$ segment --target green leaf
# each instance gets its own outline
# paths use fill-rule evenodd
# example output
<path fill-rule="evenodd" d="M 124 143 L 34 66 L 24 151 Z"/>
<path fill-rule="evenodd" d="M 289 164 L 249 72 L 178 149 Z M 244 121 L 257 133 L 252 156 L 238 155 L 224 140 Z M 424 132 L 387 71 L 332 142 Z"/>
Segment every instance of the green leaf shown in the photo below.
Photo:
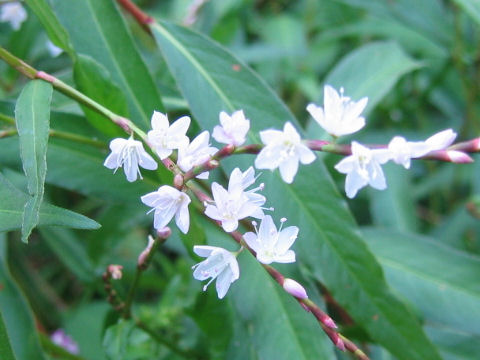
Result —
<path fill-rule="evenodd" d="M 345 56 L 326 77 L 325 83 L 333 86 L 338 89 L 343 86 L 347 95 L 355 100 L 368 96 L 367 112 L 374 108 L 375 106 L 388 92 L 393 87 L 400 77 L 409 72 L 420 67 L 420 63 L 414 60 L 404 52 L 402 48 L 395 42 L 374 42 L 362 46 Z"/>
<path fill-rule="evenodd" d="M 74 67 L 74 79 L 80 91 L 110 110 L 117 114 L 129 118 L 127 105 L 127 101 L 124 94 L 117 85 L 113 82 L 109 73 L 103 66 L 90 57 L 79 54 L 76 59 Z M 93 126 L 110 137 L 115 137 L 124 136 L 123 131 L 116 125 L 101 115 L 86 106 L 82 106 L 82 109 Z"/>
<path fill-rule="evenodd" d="M 454 0 L 454 2 L 464 10 L 477 24 L 478 25 L 480 25 L 480 2 L 477 0 Z"/>
<path fill-rule="evenodd" d="M 16 360 L 29 360 L 33 359 L 44 360 L 45 356 L 40 345 L 34 322 L 33 316 L 27 302 L 20 291 L 18 287 L 11 277 L 7 267 L 6 256 L 6 248 L 7 242 L 5 234 L 0 234 L 0 283 L 2 286 L 0 293 L 0 309 L 2 309 L 2 313 L 6 329 L 9 336 L 11 345 L 16 356 Z M 3 351 L 0 355 L 4 358 Z"/>
<path fill-rule="evenodd" d="M 401 294 L 417 307 L 425 320 L 431 323 L 440 324 L 465 332 L 480 335 L 480 285 L 478 281 L 478 275 L 480 271 L 480 258 L 476 257 L 441 244 L 437 241 L 427 237 L 391 230 L 365 230 L 366 237 L 371 250 L 376 254 L 385 271 L 389 283 Z"/>
<path fill-rule="evenodd" d="M 95 269 L 83 246 L 79 243 L 80 239 L 70 230 L 64 228 L 54 227 L 42 227 L 39 229 L 43 239 L 48 243 L 48 244 L 52 250 L 67 268 L 79 278 L 83 282 L 91 283 L 97 280 L 96 276 Z"/>
<path fill-rule="evenodd" d="M 35 14 L 38 18 L 44 27 L 52 43 L 61 48 L 68 53 L 72 53 L 72 50 L 68 35 L 67 33 L 60 23 L 47 2 L 47 0 L 26 0 L 26 2 L 30 8 Z"/>
<path fill-rule="evenodd" d="M 29 196 L 16 188 L 0 173 L 0 197 L 2 200 L 0 204 L 0 231 L 8 231 L 22 228 L 23 211 L 24 205 L 29 198 Z M 98 223 L 84 216 L 69 210 L 64 209 L 45 203 L 40 205 L 39 216 L 39 220 L 38 225 L 51 225 L 64 226 L 81 229 L 96 229 L 100 227 Z"/>
<path fill-rule="evenodd" d="M 423 332 L 413 315 L 389 292 L 381 268 L 360 237 L 351 215 L 346 208 L 325 167 L 319 160 L 312 165 L 300 167 L 293 185 L 288 185 L 281 181 L 277 173 L 262 173 L 262 180 L 266 185 L 266 197 L 277 201 L 268 205 L 282 210 L 281 216 L 287 217 L 290 223 L 298 226 L 301 230 L 295 248 L 299 261 L 314 273 L 318 280 L 323 281 L 335 298 L 375 340 L 379 342 L 400 359 L 439 359 L 438 354 Z M 286 121 L 298 124 L 286 107 L 263 81 L 244 64 L 221 47 L 206 38 L 187 29 L 171 24 L 162 22 L 151 26 L 152 31 L 183 94 L 189 103 L 193 113 L 204 129 L 211 129 L 218 121 L 218 115 L 221 110 L 230 112 L 242 108 L 251 120 L 251 133 L 255 134 L 260 130 L 270 127 L 281 128 Z M 239 166 L 243 169 L 252 164 L 253 158 L 244 156 L 222 162 L 229 168 Z M 312 342 L 317 341 L 317 332 L 304 335 Z M 251 142 L 258 142 L 258 136 L 251 135 Z M 250 288 L 258 292 L 262 286 Z M 260 317 L 263 309 L 254 314 Z"/>
<path fill-rule="evenodd" d="M 164 110 L 158 91 L 150 74 L 134 43 L 131 35 L 114 2 L 110 0 L 80 0 L 74 1 L 52 0 L 53 8 L 63 26 L 67 29 L 74 48 L 77 52 L 91 57 L 109 71 L 113 79 L 120 87 L 126 96 L 130 113 L 134 122 L 141 128 L 146 129 L 150 126 L 150 119 L 154 110 Z"/>
<path fill-rule="evenodd" d="M 7 360 L 16 360 L 13 350 L 11 346 L 9 337 L 5 324 L 2 313 L 2 309 L 0 307 L 0 353 L 2 357 L 2 359 Z"/>
<path fill-rule="evenodd" d="M 16 121 L 20 143 L 20 155 L 22 159 L 23 168 L 28 181 L 28 191 L 31 196 L 27 201 L 25 207 L 22 225 L 22 241 L 27 242 L 32 230 L 37 225 L 39 217 L 39 212 L 43 197 L 47 163 L 46 162 L 47 145 L 49 135 L 50 105 L 53 89 L 51 84 L 40 80 L 33 80 L 28 83 L 22 91 L 16 103 L 15 114 Z"/>

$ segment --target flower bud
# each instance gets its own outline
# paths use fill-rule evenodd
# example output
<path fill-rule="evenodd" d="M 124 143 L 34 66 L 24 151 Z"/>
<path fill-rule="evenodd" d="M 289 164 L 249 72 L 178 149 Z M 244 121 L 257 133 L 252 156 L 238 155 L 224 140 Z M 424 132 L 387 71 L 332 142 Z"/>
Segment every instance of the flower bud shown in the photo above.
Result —
<path fill-rule="evenodd" d="M 463 152 L 455 150 L 447 150 L 447 155 L 451 162 L 456 163 L 469 163 L 473 162 L 473 160 L 470 156 Z"/>
<path fill-rule="evenodd" d="M 161 239 L 167 239 L 171 234 L 171 229 L 167 226 L 163 228 L 158 230 L 157 232 L 157 236 Z"/>
<path fill-rule="evenodd" d="M 306 299 L 309 297 L 308 296 L 305 289 L 297 282 L 291 279 L 287 278 L 286 278 L 283 283 L 283 287 L 285 291 L 286 291 L 291 295 L 299 299 Z"/>
<path fill-rule="evenodd" d="M 114 280 L 118 280 L 122 278 L 122 272 L 123 266 L 121 265 L 116 265 L 112 264 L 107 267 L 108 271 L 111 275 L 111 276 Z"/>
<path fill-rule="evenodd" d="M 184 179 L 182 175 L 180 174 L 176 174 L 174 177 L 173 184 L 174 182 L 174 187 L 177 189 L 181 189 L 184 183 Z"/>

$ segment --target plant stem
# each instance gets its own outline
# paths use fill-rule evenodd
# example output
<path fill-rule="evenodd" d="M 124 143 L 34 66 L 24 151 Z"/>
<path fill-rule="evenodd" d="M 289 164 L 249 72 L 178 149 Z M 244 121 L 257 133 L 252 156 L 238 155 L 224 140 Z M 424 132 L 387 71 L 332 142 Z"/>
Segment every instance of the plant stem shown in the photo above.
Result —
<path fill-rule="evenodd" d="M 0 121 L 2 121 L 13 125 L 15 124 L 15 120 L 14 118 L 1 113 L 0 114 Z"/>
<path fill-rule="evenodd" d="M 141 130 L 130 120 L 111 111 L 105 107 L 52 75 L 36 69 L 16 57 L 5 49 L 0 46 L 0 58 L 4 60 L 5 62 L 30 79 L 39 79 L 51 83 L 56 90 L 99 113 L 120 127 L 126 132 L 130 134 L 133 132 L 145 141 L 146 139 L 146 134 Z"/>

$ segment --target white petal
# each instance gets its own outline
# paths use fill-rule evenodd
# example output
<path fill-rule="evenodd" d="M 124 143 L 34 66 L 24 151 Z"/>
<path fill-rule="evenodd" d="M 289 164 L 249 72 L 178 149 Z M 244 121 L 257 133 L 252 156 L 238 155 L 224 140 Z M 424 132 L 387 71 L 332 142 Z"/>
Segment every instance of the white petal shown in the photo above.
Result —
<path fill-rule="evenodd" d="M 312 163 L 315 159 L 316 157 L 313 151 L 311 150 L 306 146 L 302 144 L 301 144 L 297 146 L 297 152 L 299 153 L 300 161 L 303 164 L 308 164 Z"/>
<path fill-rule="evenodd" d="M 267 214 L 262 220 L 258 232 L 258 238 L 257 240 L 261 243 L 262 247 L 269 249 L 272 248 L 277 238 L 277 229 L 275 225 L 271 216 Z"/>
<path fill-rule="evenodd" d="M 368 180 L 365 179 L 355 172 L 349 172 L 346 177 L 345 186 L 345 191 L 347 195 L 347 197 L 351 198 L 355 197 L 355 196 L 359 189 L 360 189 L 368 184 Z"/>
<path fill-rule="evenodd" d="M 278 151 L 274 151 L 273 147 L 265 146 L 267 147 L 263 148 L 257 156 L 254 163 L 256 168 L 259 169 L 267 169 L 272 170 L 278 167 L 279 166 L 280 158 Z"/>
<path fill-rule="evenodd" d="M 238 227 L 238 220 L 234 219 L 230 219 L 226 220 L 222 220 L 222 227 L 226 233 L 235 231 Z"/>
<path fill-rule="evenodd" d="M 129 157 L 130 161 L 126 161 L 123 165 L 124 172 L 128 181 L 130 182 L 134 182 L 137 178 L 139 171 L 137 159 L 135 156 L 131 156 Z"/>
<path fill-rule="evenodd" d="M 121 153 L 124 147 L 128 144 L 128 140 L 126 139 L 120 138 L 116 138 L 112 140 L 109 145 L 111 151 L 115 153 Z"/>
<path fill-rule="evenodd" d="M 166 130 L 169 126 L 169 124 L 168 117 L 164 114 L 160 112 L 156 111 L 154 111 L 154 112 L 151 119 L 151 123 L 152 129 L 157 130 Z"/>
<path fill-rule="evenodd" d="M 348 156 L 335 165 L 334 168 L 341 173 L 347 174 L 354 170 L 356 161 L 354 156 Z"/>
<path fill-rule="evenodd" d="M 189 197 L 188 199 L 188 203 L 184 203 L 176 213 L 175 218 L 176 223 L 181 232 L 185 234 L 188 232 L 189 228 L 190 220 L 188 208 L 188 204 L 190 201 Z"/>
<path fill-rule="evenodd" d="M 169 133 L 175 134 L 176 136 L 185 135 L 190 125 L 191 121 L 190 117 L 188 116 L 183 116 L 170 125 L 169 129 Z"/>
<path fill-rule="evenodd" d="M 301 141 L 300 135 L 299 134 L 295 128 L 290 122 L 286 122 L 284 126 L 284 137 L 288 139 L 293 143 L 297 144 L 298 143 Z"/>
<path fill-rule="evenodd" d="M 233 140 L 229 137 L 227 135 L 222 127 L 217 125 L 217 126 L 214 127 L 213 131 L 212 136 L 217 142 L 225 144 L 230 144 L 232 141 Z"/>
<path fill-rule="evenodd" d="M 169 157 L 173 152 L 173 150 L 172 149 L 168 149 L 160 147 L 155 147 L 155 151 L 161 160 L 163 160 Z"/>
<path fill-rule="evenodd" d="M 258 251 L 256 257 L 259 262 L 266 265 L 271 264 L 274 260 L 272 256 L 262 251 L 259 252 Z"/>
<path fill-rule="evenodd" d="M 279 141 L 281 141 L 282 138 L 283 140 L 283 132 L 278 130 L 264 130 L 259 133 L 262 141 L 265 145 Z"/>
<path fill-rule="evenodd" d="M 193 249 L 194 252 L 198 255 L 202 257 L 207 257 L 215 250 L 221 249 L 219 247 L 204 245 L 195 245 Z"/>
<path fill-rule="evenodd" d="M 433 135 L 433 136 L 429 137 L 425 142 L 429 145 L 431 151 L 440 150 L 442 150 L 446 148 L 452 144 L 455 139 L 457 135 L 452 129 L 448 129 Z"/>
<path fill-rule="evenodd" d="M 143 168 L 149 170 L 156 170 L 158 166 L 154 159 L 146 152 L 142 149 L 142 151 L 140 154 L 139 165 Z"/>
<path fill-rule="evenodd" d="M 277 252 L 281 254 L 285 253 L 292 245 L 295 241 L 297 237 L 299 230 L 299 228 L 295 226 L 289 226 L 281 231 L 278 237 L 278 239 L 277 243 L 275 247 Z"/>
<path fill-rule="evenodd" d="M 110 169 L 116 169 L 121 166 L 121 163 L 119 163 L 119 153 L 117 153 L 111 152 L 113 153 L 109 154 L 107 158 L 105 159 L 104 166 Z"/>
<path fill-rule="evenodd" d="M 292 263 L 296 261 L 295 254 L 295 252 L 291 250 L 289 250 L 283 254 L 277 255 L 274 257 L 274 261 L 278 263 Z"/>
<path fill-rule="evenodd" d="M 220 299 L 224 298 L 232 282 L 234 281 L 232 272 L 231 272 L 230 268 L 225 268 L 225 270 L 221 272 L 217 278 L 216 283 L 216 289 L 219 300 Z"/>
<path fill-rule="evenodd" d="M 282 179 L 288 184 L 292 183 L 298 169 L 298 159 L 296 156 L 292 156 L 283 161 L 280 165 L 279 168 L 281 175 Z"/>
<path fill-rule="evenodd" d="M 257 252 L 262 248 L 261 245 L 257 239 L 257 235 L 255 233 L 251 232 L 248 232 L 243 235 L 243 238 L 249 247 L 256 252 Z"/>

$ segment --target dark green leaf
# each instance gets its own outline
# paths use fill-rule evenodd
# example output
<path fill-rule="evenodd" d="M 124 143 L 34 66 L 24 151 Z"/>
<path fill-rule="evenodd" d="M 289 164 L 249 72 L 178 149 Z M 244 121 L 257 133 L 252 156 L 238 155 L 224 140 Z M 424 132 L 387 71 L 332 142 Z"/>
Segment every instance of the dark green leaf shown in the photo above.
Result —
<path fill-rule="evenodd" d="M 281 216 L 287 217 L 290 223 L 300 227 L 300 234 L 295 246 L 300 261 L 314 272 L 318 279 L 324 282 L 335 298 L 375 340 L 379 342 L 400 359 L 439 359 L 438 354 L 423 332 L 413 315 L 388 290 L 381 268 L 358 234 L 352 218 L 334 187 L 325 167 L 318 161 L 309 167 L 301 167 L 292 186 L 287 185 L 280 180 L 277 174 L 262 174 L 262 180 L 266 185 L 266 198 L 277 199 L 277 203 L 268 205 L 282 210 Z M 218 123 L 218 114 L 222 109 L 230 112 L 242 108 L 251 120 L 252 133 L 271 127 L 281 128 L 286 121 L 297 122 L 285 106 L 265 84 L 247 66 L 217 45 L 200 35 L 181 27 L 163 22 L 150 27 L 180 88 L 191 107 L 193 113 L 203 128 L 210 129 Z M 252 158 L 244 157 L 224 162 L 231 168 L 238 166 L 245 168 L 254 162 Z M 307 336 L 312 336 L 311 342 L 315 342 L 318 334 L 313 332 Z M 251 136 L 251 141 L 258 142 L 258 136 Z M 264 308 L 259 309 L 259 317 Z"/>
<path fill-rule="evenodd" d="M 40 232 L 43 238 L 48 244 L 52 250 L 68 269 L 70 269 L 82 282 L 92 282 L 96 280 L 96 276 L 95 269 L 86 252 L 84 247 L 79 243 L 80 239 L 71 231 L 67 229 L 55 227 L 41 227 Z"/>
<path fill-rule="evenodd" d="M 10 339 L 5 324 L 2 313 L 2 309 L 0 307 L 0 354 L 4 360 L 16 360 L 12 347 L 10 343 Z"/>
<path fill-rule="evenodd" d="M 125 93 L 132 119 L 140 128 L 147 129 L 150 124 L 150 118 L 154 110 L 164 110 L 158 91 L 152 78 L 132 39 L 131 35 L 114 2 L 110 0 L 80 0 L 76 1 L 52 0 L 54 10 L 61 22 L 68 32 L 74 48 L 77 53 L 88 55 L 109 71 L 113 79 Z"/>
<path fill-rule="evenodd" d="M 480 24 L 480 2 L 473 0 L 454 0 L 454 2 L 464 10 L 479 26 Z"/>
<path fill-rule="evenodd" d="M 374 42 L 363 46 L 353 51 L 344 57 L 327 76 L 325 83 L 333 86 L 338 89 L 344 87 L 346 95 L 356 100 L 368 96 L 367 112 L 375 107 L 376 104 L 383 98 L 399 79 L 403 75 L 419 67 L 420 64 L 407 55 L 397 43 L 393 42 Z"/>
<path fill-rule="evenodd" d="M 74 78 L 79 90 L 86 95 L 117 114 L 128 118 L 127 101 L 124 94 L 116 84 L 112 80 L 108 71 L 101 65 L 90 57 L 81 54 L 77 56 L 74 67 Z M 101 115 L 86 106 L 81 106 L 86 115 L 91 125 L 111 137 L 115 137 L 124 136 L 123 131 L 116 125 Z"/>
<path fill-rule="evenodd" d="M 67 33 L 60 23 L 47 2 L 47 0 L 26 0 L 26 2 L 30 8 L 35 14 L 38 18 L 44 27 L 49 37 L 54 44 L 70 54 L 72 51 L 70 41 Z"/>
<path fill-rule="evenodd" d="M 27 302 L 11 277 L 7 267 L 6 256 L 7 241 L 5 234 L 0 234 L 0 283 L 2 286 L 0 293 L 0 307 L 1 308 L 5 326 L 10 339 L 10 343 L 16 356 L 16 360 L 30 360 L 34 359 L 43 360 L 45 359 L 38 337 L 35 327 L 33 316 Z M 5 354 L 1 353 L 2 359 Z"/>
<path fill-rule="evenodd" d="M 480 258 L 476 257 L 441 244 L 430 238 L 392 230 L 367 230 L 366 234 L 371 250 L 376 254 L 384 268 L 389 283 L 400 293 L 420 310 L 424 319 L 432 323 L 440 324 L 480 336 L 480 284 L 477 277 L 480 272 Z"/>
<path fill-rule="evenodd" d="M 33 80 L 26 85 L 19 97 L 16 104 L 15 113 L 16 122 L 20 141 L 20 153 L 22 160 L 24 171 L 28 181 L 28 191 L 31 196 L 27 201 L 25 206 L 22 227 L 22 241 L 27 242 L 32 230 L 37 225 L 39 218 L 39 212 L 43 197 L 47 163 L 46 158 L 48 138 L 49 137 L 50 105 L 53 89 L 51 84 L 40 80 Z"/>
<path fill-rule="evenodd" d="M 0 231 L 6 231 L 20 229 L 22 224 L 24 204 L 28 200 L 29 196 L 16 188 L 0 173 L 0 197 L 2 200 L 0 206 Z M 39 215 L 39 225 L 51 225 L 64 226 L 82 229 L 96 229 L 101 226 L 93 220 L 69 210 L 64 209 L 45 203 L 40 206 Z"/>

